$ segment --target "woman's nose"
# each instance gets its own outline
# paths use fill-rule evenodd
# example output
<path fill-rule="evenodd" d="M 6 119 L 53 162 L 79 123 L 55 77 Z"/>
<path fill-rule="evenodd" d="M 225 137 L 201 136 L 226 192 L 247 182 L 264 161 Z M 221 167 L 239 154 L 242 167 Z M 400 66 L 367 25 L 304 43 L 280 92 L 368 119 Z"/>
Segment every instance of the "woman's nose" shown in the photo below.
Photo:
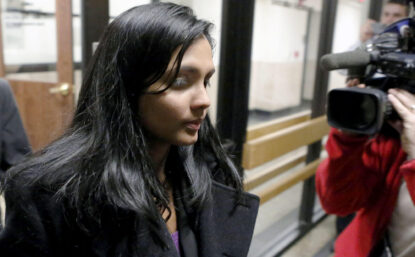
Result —
<path fill-rule="evenodd" d="M 198 85 L 194 93 L 195 94 L 192 103 L 191 108 L 194 109 L 206 109 L 210 107 L 211 103 L 207 90 L 207 89 L 203 83 L 202 82 L 202 86 Z"/>

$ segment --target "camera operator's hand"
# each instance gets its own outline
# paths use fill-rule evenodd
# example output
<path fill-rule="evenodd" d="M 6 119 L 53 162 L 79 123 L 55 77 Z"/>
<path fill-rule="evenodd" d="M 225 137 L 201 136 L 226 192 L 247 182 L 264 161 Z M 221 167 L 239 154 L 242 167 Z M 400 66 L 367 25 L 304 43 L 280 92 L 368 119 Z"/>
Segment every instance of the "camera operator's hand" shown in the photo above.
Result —
<path fill-rule="evenodd" d="M 357 78 L 351 78 L 346 81 L 346 87 L 355 87 L 364 88 L 365 86 L 365 84 L 361 84 L 359 79 Z"/>
<path fill-rule="evenodd" d="M 370 39 L 374 36 L 373 25 L 374 24 L 377 22 L 374 20 L 369 19 L 363 24 L 360 30 L 360 42 L 364 43 L 365 42 Z"/>
<path fill-rule="evenodd" d="M 401 139 L 402 147 L 408 155 L 408 159 L 415 159 L 415 95 L 412 94 L 405 90 L 399 89 L 391 89 L 387 92 L 389 93 L 388 97 L 394 108 L 402 119 L 402 121 L 390 121 L 389 124 L 390 124 L 401 133 Z"/>

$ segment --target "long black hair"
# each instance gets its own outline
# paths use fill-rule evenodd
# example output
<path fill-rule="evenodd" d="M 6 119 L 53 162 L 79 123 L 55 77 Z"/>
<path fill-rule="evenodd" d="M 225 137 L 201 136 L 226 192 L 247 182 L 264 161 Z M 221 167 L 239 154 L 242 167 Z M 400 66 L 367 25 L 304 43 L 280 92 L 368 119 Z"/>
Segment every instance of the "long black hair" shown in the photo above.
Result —
<path fill-rule="evenodd" d="M 11 179 L 17 175 L 27 174 L 28 183 L 46 185 L 55 190 L 57 195 L 67 200 L 72 209 L 76 211 L 78 225 L 87 231 L 91 220 L 101 223 L 100 216 L 103 206 L 130 212 L 141 218 L 145 218 L 151 226 L 151 230 L 158 236 L 160 207 L 168 208 L 168 197 L 152 166 L 149 155 L 147 142 L 138 116 L 139 96 L 143 94 L 149 86 L 161 78 L 166 73 L 169 62 L 175 50 L 180 49 L 173 73 L 177 75 L 183 55 L 192 42 L 200 36 L 205 36 L 211 43 L 210 30 L 213 24 L 196 18 L 190 8 L 169 3 L 155 3 L 132 8 L 120 15 L 111 22 L 102 37 L 91 62 L 85 74 L 77 106 L 72 123 L 63 136 L 10 171 Z M 175 146 L 174 151 L 183 167 L 183 172 L 179 173 L 188 183 L 191 194 L 191 204 L 197 209 L 209 200 L 213 178 L 218 177 L 226 184 L 242 192 L 241 178 L 223 149 L 208 117 L 202 124 L 197 142 L 191 146 Z"/>

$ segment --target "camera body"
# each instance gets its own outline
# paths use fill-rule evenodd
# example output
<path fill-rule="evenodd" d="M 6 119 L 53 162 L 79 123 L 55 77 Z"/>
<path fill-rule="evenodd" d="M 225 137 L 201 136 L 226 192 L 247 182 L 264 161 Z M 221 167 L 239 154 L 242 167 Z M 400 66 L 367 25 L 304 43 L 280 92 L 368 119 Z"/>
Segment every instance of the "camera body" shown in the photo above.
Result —
<path fill-rule="evenodd" d="M 345 131 L 354 133 L 371 135 L 379 132 L 385 119 L 399 119 L 398 115 L 393 109 L 387 98 L 387 91 L 391 88 L 401 88 L 415 94 L 415 20 L 410 18 L 405 18 L 390 25 L 372 39 L 361 49 L 353 52 L 327 56 L 322 58 L 322 66 L 328 69 L 333 69 L 348 68 L 348 74 L 349 78 L 357 78 L 366 85 L 366 88 L 350 88 L 334 89 L 330 91 L 328 95 L 327 112 L 328 123 L 332 126 Z"/>

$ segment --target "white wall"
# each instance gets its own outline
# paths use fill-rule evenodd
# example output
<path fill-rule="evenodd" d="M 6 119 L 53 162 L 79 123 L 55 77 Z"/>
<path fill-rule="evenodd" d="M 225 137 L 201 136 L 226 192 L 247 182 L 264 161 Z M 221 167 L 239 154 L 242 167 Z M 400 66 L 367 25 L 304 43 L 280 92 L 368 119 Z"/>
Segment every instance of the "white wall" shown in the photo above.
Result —
<path fill-rule="evenodd" d="M 109 13 L 111 17 L 113 17 L 117 16 L 123 12 L 135 6 L 146 4 L 152 2 L 149 0 L 109 0 Z"/>
<path fill-rule="evenodd" d="M 25 15 L 15 12 L 3 12 L 7 7 L 16 8 L 23 6 L 25 10 L 55 13 L 55 0 L 28 0 L 24 1 L 14 0 L 2 0 L 2 26 L 5 64 L 10 65 L 25 63 L 56 62 L 56 22 L 53 16 L 40 19 L 32 15 Z"/>
<path fill-rule="evenodd" d="M 361 22 L 361 12 L 363 4 L 357 1 L 343 0 L 339 1 L 336 19 L 335 25 L 333 45 L 333 52 L 341 52 L 349 50 L 352 45 L 359 41 L 359 33 Z"/>
<path fill-rule="evenodd" d="M 52 12 L 52 14 L 55 10 L 55 0 L 3 0 L 3 3 L 16 7 L 23 6 L 25 10 L 37 11 L 48 12 Z"/>
<path fill-rule="evenodd" d="M 305 48 L 305 39 L 307 24 L 307 11 L 274 4 L 268 0 L 257 0 L 255 8 L 254 35 L 253 40 L 250 97 L 249 108 L 270 111 L 274 111 L 292 106 L 299 105 L 301 98 L 301 81 Z"/>
<path fill-rule="evenodd" d="M 300 51 L 301 58 L 293 59 L 291 53 L 299 49 L 303 50 L 304 44 L 302 38 L 305 34 L 306 16 L 301 15 L 301 11 L 275 4 L 279 2 L 290 2 L 294 4 L 299 1 L 257 0 L 256 5 L 251 80 L 250 103 L 250 109 L 259 109 L 269 111 L 274 111 L 296 105 L 300 102 L 302 67 L 295 64 L 302 64 L 303 58 L 302 51 Z M 354 0 L 339 0 L 333 45 L 333 52 L 345 51 L 358 40 L 360 26 L 365 22 L 369 1 L 362 2 Z M 306 65 L 304 90 L 302 98 L 312 100 L 315 74 L 315 70 L 318 66 L 316 61 L 322 1 L 304 1 L 305 5 L 312 8 L 308 50 Z M 344 76 L 337 72 L 332 72 L 330 79 L 330 87 L 338 86 L 344 86 Z"/>
<path fill-rule="evenodd" d="M 338 6 L 335 26 L 332 52 L 335 53 L 349 51 L 351 50 L 359 44 L 359 40 L 360 28 L 367 18 L 367 14 L 369 1 L 362 2 L 349 0 L 340 0 Z M 345 69 L 341 71 L 334 71 L 330 72 L 329 85 L 329 89 L 337 88 L 345 86 L 346 73 Z"/>

